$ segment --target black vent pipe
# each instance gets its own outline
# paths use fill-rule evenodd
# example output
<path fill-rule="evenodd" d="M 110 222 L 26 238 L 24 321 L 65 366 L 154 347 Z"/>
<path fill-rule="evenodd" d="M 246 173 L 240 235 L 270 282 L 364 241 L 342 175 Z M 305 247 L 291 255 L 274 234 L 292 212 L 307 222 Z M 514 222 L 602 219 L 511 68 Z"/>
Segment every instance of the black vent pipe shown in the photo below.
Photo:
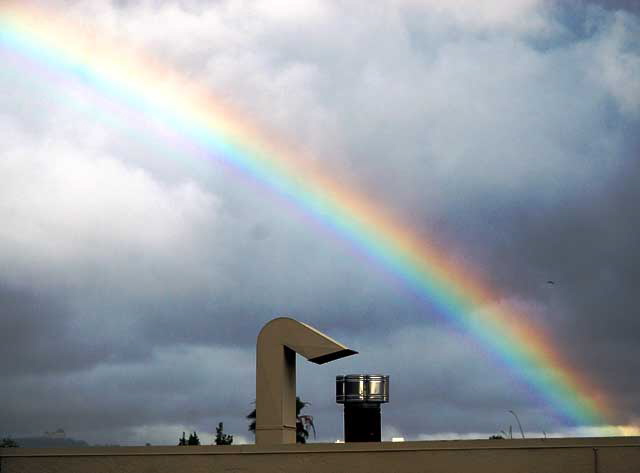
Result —
<path fill-rule="evenodd" d="M 389 376 L 381 375 L 342 375 L 336 377 L 336 402 L 344 405 L 344 430 L 345 442 L 381 442 L 381 413 L 380 404 L 388 402 L 389 398 Z"/>

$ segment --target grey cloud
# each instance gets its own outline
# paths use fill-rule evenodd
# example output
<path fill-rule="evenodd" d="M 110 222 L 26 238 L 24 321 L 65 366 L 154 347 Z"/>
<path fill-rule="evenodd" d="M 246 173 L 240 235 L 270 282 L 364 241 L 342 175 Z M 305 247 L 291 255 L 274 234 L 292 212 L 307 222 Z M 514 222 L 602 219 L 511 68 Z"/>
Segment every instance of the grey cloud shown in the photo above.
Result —
<path fill-rule="evenodd" d="M 137 362 L 99 364 L 91 368 L 68 374 L 54 374 L 46 376 L 20 375 L 10 378 L 10 384 L 2 387 L 3 398 L 10 400 L 0 419 L 7 430 L 29 434 L 24 425 L 38 433 L 50 429 L 49 425 L 65 425 L 68 431 L 86 433 L 92 442 L 100 439 L 99 432 L 130 428 L 137 425 L 155 425 L 160 417 L 166 423 L 177 425 L 191 425 L 195 428 L 204 429 L 208 422 L 210 431 L 216 418 L 232 415 L 240 419 L 250 400 L 245 394 L 253 389 L 251 362 L 252 356 L 238 350 L 196 346 L 175 348 L 156 352 L 148 359 Z M 137 420 L 132 425 L 130 416 L 134 411 Z M 167 436 L 178 435 L 178 432 L 167 432 Z M 228 385 L 220 382 L 223 377 Z M 127 439 L 113 439 L 122 442 Z"/>

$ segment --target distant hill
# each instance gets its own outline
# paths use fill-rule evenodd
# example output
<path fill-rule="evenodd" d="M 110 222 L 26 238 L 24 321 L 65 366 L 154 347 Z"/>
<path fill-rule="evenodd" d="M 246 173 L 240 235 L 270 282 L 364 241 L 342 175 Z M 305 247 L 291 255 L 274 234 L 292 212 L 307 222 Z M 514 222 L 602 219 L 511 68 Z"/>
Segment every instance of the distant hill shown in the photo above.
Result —
<path fill-rule="evenodd" d="M 22 448 L 70 448 L 89 447 L 88 443 L 82 440 L 77 440 L 70 438 L 54 438 L 42 436 L 40 437 L 32 437 L 14 438 L 13 440 Z"/>

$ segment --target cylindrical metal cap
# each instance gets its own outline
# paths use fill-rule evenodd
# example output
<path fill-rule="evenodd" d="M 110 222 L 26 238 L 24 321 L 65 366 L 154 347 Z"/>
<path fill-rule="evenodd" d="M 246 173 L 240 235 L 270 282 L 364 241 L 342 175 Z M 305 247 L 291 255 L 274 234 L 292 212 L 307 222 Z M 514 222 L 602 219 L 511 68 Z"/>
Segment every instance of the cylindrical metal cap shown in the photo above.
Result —
<path fill-rule="evenodd" d="M 389 401 L 389 376 L 385 375 L 375 375 L 352 374 L 336 376 L 336 402 L 341 404 L 350 403 L 385 403 Z"/>

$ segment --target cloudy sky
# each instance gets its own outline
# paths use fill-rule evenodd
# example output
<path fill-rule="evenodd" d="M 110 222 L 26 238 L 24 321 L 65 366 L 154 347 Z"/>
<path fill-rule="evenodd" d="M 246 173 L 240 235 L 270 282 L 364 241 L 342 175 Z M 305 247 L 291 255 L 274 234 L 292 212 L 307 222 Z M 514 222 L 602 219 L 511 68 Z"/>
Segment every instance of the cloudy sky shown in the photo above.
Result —
<path fill-rule="evenodd" d="M 307 322 L 361 353 L 320 367 L 298 360 L 298 394 L 311 405 L 320 440 L 331 441 L 341 436 L 341 411 L 334 401 L 334 375 L 352 372 L 378 372 L 391 375 L 391 403 L 383 407 L 384 435 L 410 439 L 485 437 L 516 425 L 508 410 L 515 410 L 529 435 L 595 435 L 607 433 L 606 427 L 567 425 L 546 401 L 467 333 L 443 319 L 340 237 L 250 178 L 186 147 L 170 154 L 155 116 L 138 116 L 135 124 L 110 117 L 99 91 L 80 79 L 54 80 L 0 40 L 0 436 L 30 436 L 61 427 L 71 436 L 96 444 L 174 444 L 182 431 L 196 430 L 207 444 L 220 420 L 237 441 L 254 442 L 245 418 L 254 401 L 255 338 L 263 323 L 286 314 Z M 135 49 L 205 88 L 266 135 L 288 144 L 381 207 L 476 273 L 496 293 L 491 305 L 513 307 L 543 329 L 571 369 L 605 392 L 614 411 L 611 425 L 640 426 L 640 319 L 636 300 L 640 286 L 640 11 L 633 1 L 475 0 L 321 1 L 49 0 L 32 4 L 53 9 L 70 21 Z"/>

